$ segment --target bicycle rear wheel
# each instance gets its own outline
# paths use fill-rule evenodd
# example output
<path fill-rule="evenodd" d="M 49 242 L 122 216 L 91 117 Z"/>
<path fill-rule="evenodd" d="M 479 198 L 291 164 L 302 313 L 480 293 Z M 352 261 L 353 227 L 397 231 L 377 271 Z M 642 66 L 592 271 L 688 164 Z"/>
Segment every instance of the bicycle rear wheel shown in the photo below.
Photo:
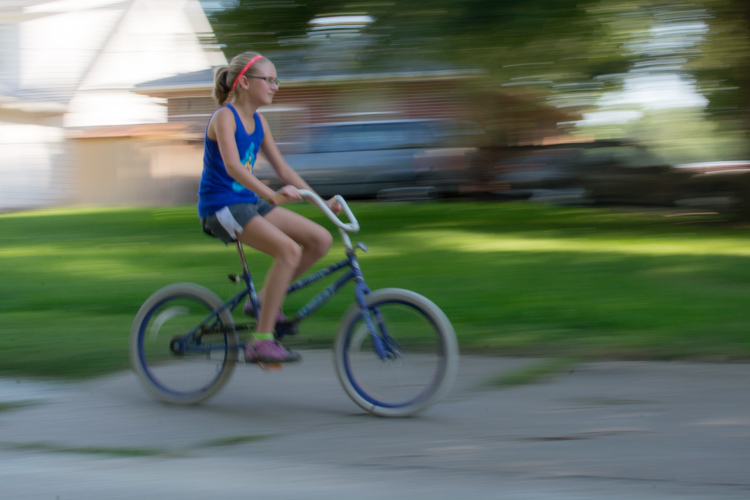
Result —
<path fill-rule="evenodd" d="M 147 391 L 159 400 L 171 403 L 192 404 L 200 402 L 215 394 L 226 382 L 233 372 L 238 356 L 238 339 L 231 312 L 225 309 L 217 315 L 211 313 L 222 305 L 222 300 L 208 289 L 191 283 L 178 283 L 160 289 L 145 301 L 136 316 L 130 333 L 130 353 L 131 363 L 140 380 Z M 192 330 L 197 333 L 189 335 Z"/>
<path fill-rule="evenodd" d="M 408 416 L 427 408 L 446 393 L 455 378 L 458 364 L 458 346 L 453 328 L 447 317 L 435 304 L 419 294 L 403 289 L 382 289 L 369 294 L 365 300 L 387 353 L 386 359 L 382 359 L 376 351 L 372 336 L 358 304 L 353 305 L 345 314 L 334 345 L 334 362 L 338 378 L 347 394 L 358 406 L 375 415 L 394 417 Z"/>

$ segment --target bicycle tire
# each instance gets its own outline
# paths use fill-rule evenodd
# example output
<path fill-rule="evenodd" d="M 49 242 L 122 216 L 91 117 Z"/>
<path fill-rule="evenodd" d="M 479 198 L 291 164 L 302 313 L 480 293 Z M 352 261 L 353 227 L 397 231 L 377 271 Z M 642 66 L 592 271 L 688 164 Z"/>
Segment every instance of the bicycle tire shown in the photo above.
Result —
<path fill-rule="evenodd" d="M 359 304 L 352 305 L 344 315 L 334 345 L 334 364 L 338 378 L 345 392 L 359 407 L 375 415 L 387 417 L 404 417 L 420 412 L 436 402 L 445 395 L 452 385 L 458 369 L 459 350 L 453 326 L 441 309 L 428 299 L 412 291 L 392 288 L 374 291 L 366 297 L 367 307 L 375 316 L 378 312 L 390 336 L 395 340 L 390 359 L 382 360 L 375 351 L 371 336 L 363 318 Z"/>
<path fill-rule="evenodd" d="M 203 401 L 217 393 L 230 378 L 238 358 L 238 338 L 231 312 L 226 309 L 219 314 L 215 331 L 201 335 L 200 346 L 206 351 L 190 350 L 180 355 L 171 350 L 172 338 L 183 336 L 201 324 L 211 313 L 222 305 L 223 301 L 210 290 L 192 283 L 176 283 L 165 287 L 155 292 L 143 303 L 134 320 L 130 334 L 130 352 L 131 364 L 147 392 L 161 401 L 178 404 L 195 404 Z"/>

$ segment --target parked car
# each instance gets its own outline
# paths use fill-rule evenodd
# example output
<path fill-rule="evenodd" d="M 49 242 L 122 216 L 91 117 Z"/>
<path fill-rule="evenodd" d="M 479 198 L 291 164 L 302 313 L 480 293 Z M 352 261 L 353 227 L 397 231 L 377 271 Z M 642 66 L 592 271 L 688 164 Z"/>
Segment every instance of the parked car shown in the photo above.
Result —
<path fill-rule="evenodd" d="M 683 189 L 689 175 L 676 169 L 670 163 L 659 157 L 643 145 L 622 141 L 606 141 L 585 149 L 581 159 L 581 171 L 582 185 L 588 198 L 596 203 L 611 204 L 630 204 L 652 206 L 673 206 L 683 195 Z"/>
<path fill-rule="evenodd" d="M 297 131 L 301 139 L 297 144 L 284 146 L 284 159 L 322 196 L 341 195 L 350 198 L 366 197 L 409 198 L 423 198 L 456 195 L 466 178 L 472 157 L 476 152 L 474 141 L 483 133 L 478 124 L 457 120 L 443 120 L 413 119 L 325 123 L 301 127 Z M 281 185 L 270 166 L 264 161 L 258 161 L 254 174 L 274 189 Z"/>
<path fill-rule="evenodd" d="M 671 165 L 640 144 L 621 140 L 605 140 L 586 143 L 573 143 L 550 146 L 507 148 L 505 159 L 497 162 L 495 182 L 504 183 L 507 188 L 501 195 L 515 199 L 541 198 L 588 203 L 657 206 L 690 206 L 736 213 L 746 219 L 750 219 L 750 161 L 716 161 Z"/>
<path fill-rule="evenodd" d="M 507 186 L 507 195 L 520 198 L 528 198 L 533 196 L 540 190 L 559 190 L 580 187 L 580 160 L 583 150 L 582 145 L 572 144 L 539 147 L 525 146 L 506 148 L 504 158 L 498 162 L 495 168 L 497 175 L 494 180 Z"/>
<path fill-rule="evenodd" d="M 689 177 L 683 188 L 683 196 L 679 203 L 685 205 L 728 210 L 740 212 L 744 218 L 750 219 L 750 161 L 716 161 L 712 162 L 704 162 L 679 164 L 674 168 Z"/>
<path fill-rule="evenodd" d="M 606 204 L 673 205 L 679 196 L 689 174 L 678 170 L 652 153 L 644 146 L 626 141 L 612 140 L 604 140 L 585 143 L 572 143 L 526 149 L 519 154 L 498 164 L 498 179 L 507 183 L 509 187 L 509 194 L 524 194 L 528 197 L 552 190 L 576 191 L 583 202 Z"/>

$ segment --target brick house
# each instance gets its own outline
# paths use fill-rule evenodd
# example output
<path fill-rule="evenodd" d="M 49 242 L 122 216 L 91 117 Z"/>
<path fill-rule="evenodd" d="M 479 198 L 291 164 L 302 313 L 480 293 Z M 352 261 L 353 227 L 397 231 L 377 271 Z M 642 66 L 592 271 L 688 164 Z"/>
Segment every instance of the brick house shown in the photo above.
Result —
<path fill-rule="evenodd" d="M 213 83 L 213 68 L 227 62 L 218 47 L 203 43 L 212 32 L 199 0 L 11 0 L 0 5 L 0 210 L 62 205 L 163 205 L 194 202 L 201 169 L 203 131 L 215 104 L 210 96 Z M 476 70 L 422 62 L 392 62 L 364 68 L 362 63 L 342 55 L 341 45 L 323 43 L 302 52 L 271 56 L 283 82 L 273 105 L 263 110 L 282 149 L 298 140 L 295 126 L 322 122 L 386 118 L 464 118 L 481 120 L 482 114 L 494 106 L 472 99 L 468 90 L 480 76 Z M 540 112 L 541 107 L 505 96 L 501 101 L 510 143 L 550 132 L 561 119 L 556 113 Z"/>
<path fill-rule="evenodd" d="M 305 67 L 281 58 L 272 57 L 282 82 L 272 105 L 260 110 L 267 118 L 282 152 L 303 138 L 298 135 L 299 126 L 328 122 L 384 119 L 449 118 L 470 120 L 498 128 L 488 138 L 488 162 L 492 163 L 506 146 L 540 143 L 560 135 L 557 122 L 571 120 L 571 116 L 547 106 L 497 91 L 484 91 L 479 99 L 475 90 L 468 90 L 477 82 L 479 74 L 475 69 L 439 67 L 424 64 L 419 67 L 385 69 L 377 73 L 351 73 L 344 66 L 331 74 L 326 74 L 314 67 Z M 132 92 L 167 101 L 168 124 L 178 130 L 185 147 L 193 146 L 191 165 L 181 164 L 185 175 L 190 168 L 196 186 L 200 175 L 203 135 L 208 119 L 217 106 L 211 96 L 213 85 L 213 69 L 137 84 Z M 194 192 L 186 192 L 186 200 L 194 200 Z"/>

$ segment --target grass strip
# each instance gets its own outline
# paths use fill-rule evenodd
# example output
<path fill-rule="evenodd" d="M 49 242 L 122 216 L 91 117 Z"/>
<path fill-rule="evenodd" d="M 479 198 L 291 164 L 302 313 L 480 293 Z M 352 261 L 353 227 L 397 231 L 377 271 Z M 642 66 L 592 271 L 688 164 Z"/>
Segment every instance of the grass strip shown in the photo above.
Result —
<path fill-rule="evenodd" d="M 67 446 L 44 442 L 0 442 L 0 449 L 4 448 L 19 451 L 35 451 L 47 453 L 68 453 L 92 455 L 100 455 L 114 457 L 180 457 L 187 456 L 191 450 L 215 447 L 226 447 L 264 440 L 274 436 L 268 435 L 243 435 L 239 436 L 232 436 L 205 441 L 184 450 L 172 450 L 153 448 L 107 447 L 87 447 Z"/>
<path fill-rule="evenodd" d="M 50 443 L 39 442 L 25 443 L 3 442 L 0 447 L 20 451 L 36 451 L 48 453 L 68 453 L 92 455 L 101 455 L 113 457 L 173 457 L 180 456 L 183 454 L 161 449 L 143 448 L 115 447 L 81 447 L 63 446 Z"/>
<path fill-rule="evenodd" d="M 7 401 L 5 402 L 0 402 L 0 412 L 16 410 L 35 405 L 37 403 L 33 401 Z"/>
<path fill-rule="evenodd" d="M 565 358 L 559 358 L 555 359 L 550 359 L 534 365 L 504 373 L 489 381 L 488 385 L 496 387 L 513 387 L 538 383 L 555 375 L 565 372 L 571 372 L 580 360 Z"/>
<path fill-rule="evenodd" d="M 232 436 L 205 441 L 196 446 L 200 448 L 215 447 L 222 447 L 239 445 L 251 442 L 254 442 L 272 438 L 272 435 L 243 435 L 239 436 Z"/>

